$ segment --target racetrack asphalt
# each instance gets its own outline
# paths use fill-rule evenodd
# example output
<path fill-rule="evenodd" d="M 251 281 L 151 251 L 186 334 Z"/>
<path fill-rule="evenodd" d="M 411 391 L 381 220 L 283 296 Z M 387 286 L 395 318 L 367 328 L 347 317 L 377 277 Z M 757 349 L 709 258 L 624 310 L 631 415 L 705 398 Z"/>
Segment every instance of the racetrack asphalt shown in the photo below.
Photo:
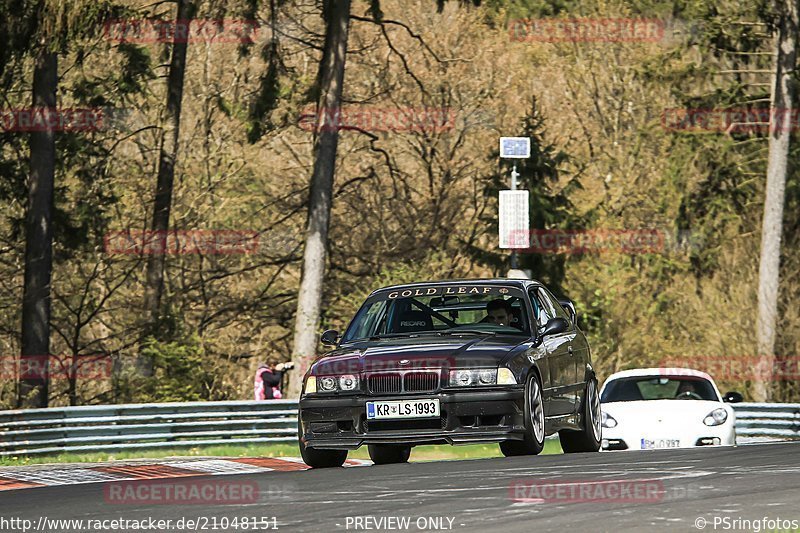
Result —
<path fill-rule="evenodd" d="M 0 492 L 0 517 L 28 519 L 43 532 L 100 531 L 86 527 L 40 527 L 53 519 L 80 519 L 87 520 L 202 519 L 207 531 L 245 531 L 223 520 L 269 518 L 258 524 L 286 532 L 387 531 L 525 532 L 540 531 L 762 531 L 800 528 L 800 473 L 800 441 L 721 448 L 640 451 L 413 463 L 392 465 L 219 476 L 121 482 L 124 486 L 107 483 L 44 487 Z M 215 487 L 231 483 L 258 488 L 253 498 L 234 498 L 223 489 L 200 503 L 176 505 L 170 497 L 152 490 L 154 483 L 183 483 Z M 22 531 L 12 523 L 0 521 L 2 531 Z M 175 526 L 160 531 L 199 531 Z M 115 531 L 134 530 L 117 527 Z"/>

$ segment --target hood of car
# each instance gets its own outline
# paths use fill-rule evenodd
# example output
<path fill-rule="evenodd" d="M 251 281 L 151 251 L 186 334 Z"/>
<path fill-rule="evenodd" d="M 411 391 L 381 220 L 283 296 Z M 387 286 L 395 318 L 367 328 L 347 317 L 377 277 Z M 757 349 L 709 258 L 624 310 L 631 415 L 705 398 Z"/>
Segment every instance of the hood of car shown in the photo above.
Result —
<path fill-rule="evenodd" d="M 322 356 L 315 361 L 310 370 L 312 375 L 337 375 L 400 370 L 496 367 L 512 355 L 515 350 L 524 349 L 523 344 L 529 339 L 518 336 L 454 336 L 450 337 L 424 336 L 356 342 L 350 343 Z"/>
<path fill-rule="evenodd" d="M 733 409 L 719 401 L 693 400 L 668 400 L 657 400 L 614 402 L 603 403 L 601 407 L 602 411 L 616 419 L 620 424 L 661 422 L 666 423 L 682 423 L 700 421 L 712 411 L 718 408 L 725 408 L 731 414 Z"/>

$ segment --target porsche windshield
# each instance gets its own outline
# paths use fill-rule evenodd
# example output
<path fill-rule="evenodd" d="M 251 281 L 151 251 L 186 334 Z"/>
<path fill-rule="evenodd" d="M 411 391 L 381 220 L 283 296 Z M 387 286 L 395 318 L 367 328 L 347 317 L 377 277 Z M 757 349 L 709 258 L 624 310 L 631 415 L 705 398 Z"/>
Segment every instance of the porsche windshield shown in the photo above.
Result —
<path fill-rule="evenodd" d="M 649 400 L 676 399 L 680 400 L 685 399 L 718 401 L 717 393 L 711 383 L 707 380 L 702 378 L 686 376 L 636 376 L 638 377 L 620 378 L 609 382 L 602 394 L 601 403 Z"/>
<path fill-rule="evenodd" d="M 510 287 L 466 284 L 449 286 L 422 286 L 390 291 L 383 291 L 369 298 L 359 311 L 343 336 L 343 342 L 367 338 L 398 337 L 425 334 L 458 335 L 481 334 L 501 334 L 530 335 L 529 321 L 523 293 L 520 289 Z"/>

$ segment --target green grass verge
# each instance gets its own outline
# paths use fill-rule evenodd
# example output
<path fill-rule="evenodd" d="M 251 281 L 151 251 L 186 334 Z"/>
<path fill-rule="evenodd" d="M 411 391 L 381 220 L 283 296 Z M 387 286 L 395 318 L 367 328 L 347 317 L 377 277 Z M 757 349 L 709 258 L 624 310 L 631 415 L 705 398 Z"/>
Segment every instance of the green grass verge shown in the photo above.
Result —
<path fill-rule="evenodd" d="M 135 459 L 160 459 L 170 457 L 299 457 L 300 453 L 296 444 L 287 443 L 285 444 L 257 445 L 225 445 L 189 448 L 177 448 L 154 450 L 136 450 L 121 452 L 68 453 L 56 455 L 0 458 L 0 466 L 16 466 L 53 463 L 89 463 Z M 475 444 L 460 446 L 417 446 L 412 450 L 411 461 L 471 459 L 503 457 L 497 444 Z M 547 439 L 543 454 L 557 454 L 562 452 L 558 439 Z M 350 458 L 369 459 L 368 451 L 365 446 L 348 454 Z"/>

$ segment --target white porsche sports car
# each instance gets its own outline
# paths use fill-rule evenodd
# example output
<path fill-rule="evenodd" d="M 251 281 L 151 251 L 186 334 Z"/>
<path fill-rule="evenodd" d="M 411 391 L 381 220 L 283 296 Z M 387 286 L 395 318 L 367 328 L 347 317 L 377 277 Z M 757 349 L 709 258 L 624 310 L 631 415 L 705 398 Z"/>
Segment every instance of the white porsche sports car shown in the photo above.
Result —
<path fill-rule="evenodd" d="M 735 413 L 728 404 L 742 401 L 741 393 L 729 392 L 723 398 L 711 377 L 703 372 L 682 368 L 650 368 L 623 371 L 611 375 L 604 383 L 600 393 L 602 416 L 602 449 L 607 450 L 634 450 L 724 445 L 731 446 L 736 445 Z"/>

